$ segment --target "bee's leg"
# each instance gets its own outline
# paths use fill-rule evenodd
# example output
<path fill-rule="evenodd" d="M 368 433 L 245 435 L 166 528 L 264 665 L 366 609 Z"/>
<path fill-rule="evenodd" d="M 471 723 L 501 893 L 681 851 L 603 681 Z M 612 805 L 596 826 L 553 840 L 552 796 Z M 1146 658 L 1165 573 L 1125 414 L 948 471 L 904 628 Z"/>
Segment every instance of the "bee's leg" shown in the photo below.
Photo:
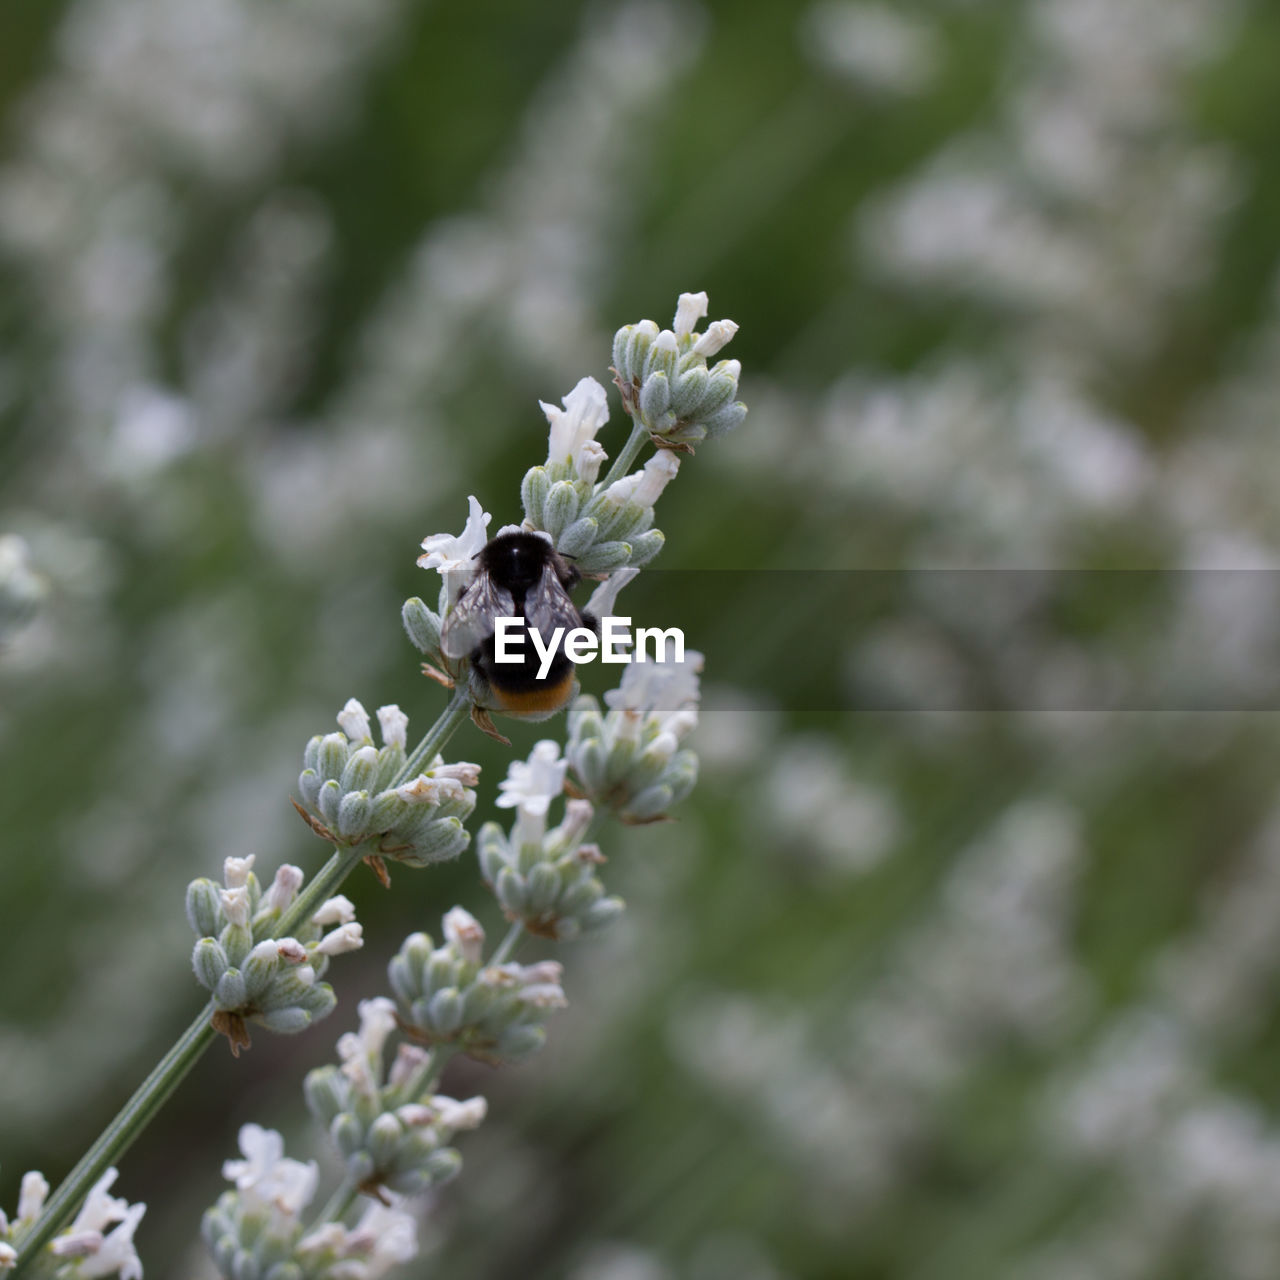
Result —
<path fill-rule="evenodd" d="M 511 746 L 510 740 L 498 731 L 487 709 L 473 704 L 471 712 L 471 717 L 475 725 L 488 736 L 506 746 Z"/>
<path fill-rule="evenodd" d="M 424 675 L 447 689 L 452 690 L 455 685 L 454 679 L 431 663 L 424 662 L 421 669 Z"/>

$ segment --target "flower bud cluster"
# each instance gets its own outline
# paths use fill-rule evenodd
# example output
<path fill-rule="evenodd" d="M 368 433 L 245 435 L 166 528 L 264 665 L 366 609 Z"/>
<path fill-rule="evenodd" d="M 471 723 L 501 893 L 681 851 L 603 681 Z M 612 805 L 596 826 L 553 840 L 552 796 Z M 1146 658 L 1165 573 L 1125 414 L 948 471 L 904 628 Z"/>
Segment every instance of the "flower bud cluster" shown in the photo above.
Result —
<path fill-rule="evenodd" d="M 468 763 L 445 765 L 440 758 L 410 782 L 394 785 L 406 761 L 407 717 L 394 705 L 377 709 L 383 745 L 374 747 L 368 715 L 359 702 L 351 698 L 337 718 L 342 731 L 312 738 L 307 745 L 298 787 L 315 829 L 335 844 L 352 846 L 375 841 L 377 853 L 416 867 L 457 857 L 470 841 L 463 823 L 475 807 L 479 767 Z"/>
<path fill-rule="evenodd" d="M 559 758 L 559 746 L 553 740 L 537 742 L 527 762 L 512 762 L 498 802 L 499 807 L 517 807 L 517 819 L 509 834 L 496 822 L 485 823 L 480 832 L 478 846 L 480 864 L 487 883 L 510 921 L 521 921 L 530 933 L 564 941 L 601 929 L 621 913 L 625 906 L 621 898 L 608 896 L 594 870 L 605 861 L 597 845 L 583 842 L 593 816 L 593 806 L 585 800 L 567 800 L 563 822 L 548 832 L 546 823 L 551 801 L 563 793 L 567 762 Z"/>
<path fill-rule="evenodd" d="M 626 667 L 619 688 L 606 693 L 607 715 L 593 696 L 579 697 L 570 709 L 566 756 L 582 793 L 596 805 L 613 808 L 624 822 L 640 823 L 658 820 L 691 792 L 698 775 L 697 755 L 679 744 L 696 725 L 702 655 L 690 650 L 684 662 L 635 662 Z"/>
<path fill-rule="evenodd" d="M 486 1103 L 480 1096 L 463 1102 L 430 1093 L 430 1078 L 434 1073 L 431 1055 L 415 1045 L 402 1044 L 388 1072 L 383 1065 L 387 1038 L 396 1026 L 396 1005 L 381 997 L 360 1002 L 360 1032 L 344 1034 L 337 1043 L 341 1066 L 327 1066 L 310 1072 L 304 1084 L 308 1107 L 325 1128 L 345 1164 L 347 1178 L 364 1192 L 387 1190 L 402 1195 L 415 1195 L 456 1175 L 462 1163 L 459 1153 L 447 1145 L 457 1131 L 477 1127 L 485 1117 Z"/>
<path fill-rule="evenodd" d="M 450 1044 L 472 1057 L 495 1065 L 523 1060 L 541 1048 L 547 1035 L 544 1024 L 554 1012 L 568 1005 L 561 985 L 562 965 L 552 960 L 525 966 L 513 963 L 484 966 L 482 959 L 484 932 L 478 922 L 461 908 L 454 908 L 444 918 L 445 944 L 437 948 L 428 934 L 420 932 L 408 937 L 389 965 L 389 981 L 396 999 L 401 1029 L 409 1036 L 428 1045 Z"/>
<path fill-rule="evenodd" d="M 142 1280 L 143 1270 L 132 1239 L 146 1209 L 145 1203 L 132 1204 L 108 1194 L 117 1177 L 117 1169 L 108 1168 L 91 1189 L 74 1221 L 50 1241 L 46 1253 L 54 1262 L 40 1273 L 60 1278 L 117 1276 L 122 1280 Z M 16 1220 L 12 1224 L 0 1210 L 0 1272 L 6 1272 L 17 1264 L 17 1245 L 25 1231 L 35 1224 L 43 1210 L 50 1185 L 39 1172 L 30 1171 L 22 1179 Z"/>
<path fill-rule="evenodd" d="M 618 330 L 613 342 L 613 367 L 626 410 L 646 424 L 656 444 L 688 451 L 693 442 L 724 435 L 744 421 L 747 406 L 736 400 L 741 369 L 738 360 L 723 360 L 708 369 L 707 357 L 717 354 L 735 335 L 739 326 L 729 320 L 714 321 L 703 334 L 694 333 L 694 326 L 707 312 L 707 294 L 681 294 L 672 329 L 662 330 L 650 319 Z"/>
<path fill-rule="evenodd" d="M 318 1273 L 300 1265 L 295 1253 L 303 1232 L 302 1214 L 313 1199 L 319 1182 L 316 1162 L 303 1163 L 285 1157 L 281 1134 L 249 1123 L 241 1128 L 238 1143 L 245 1159 L 225 1161 L 222 1175 L 235 1184 L 234 1190 L 225 1191 L 202 1219 L 202 1234 L 221 1276 L 234 1280 L 309 1280 Z"/>
<path fill-rule="evenodd" d="M 586 377 L 563 400 L 563 409 L 542 402 L 550 427 L 547 462 L 526 472 L 521 488 L 525 529 L 548 533 L 560 553 L 572 559 L 578 569 L 588 573 L 607 573 L 627 566 L 639 567 L 653 559 L 663 547 L 664 535 L 653 527 L 655 501 L 678 469 L 674 457 L 656 466 L 657 458 L 643 470 L 605 487 L 595 481 L 606 453 L 593 437 L 608 418 L 605 389 L 594 378 Z"/>
<path fill-rule="evenodd" d="M 264 893 L 251 869 L 255 857 L 225 859 L 223 887 L 204 877 L 190 882 L 186 898 L 187 918 L 199 936 L 193 952 L 193 968 L 198 981 L 211 993 L 216 1009 L 212 1025 L 229 1039 L 233 1052 L 250 1044 L 245 1022 L 251 1021 L 275 1032 L 296 1033 L 331 1012 L 336 1002 L 332 987 L 319 981 L 332 956 L 360 948 L 363 936 L 350 901 L 342 895 L 329 899 L 290 937 L 274 937 L 281 918 L 303 885 L 303 871 L 287 864 L 280 867 L 270 888 Z"/>

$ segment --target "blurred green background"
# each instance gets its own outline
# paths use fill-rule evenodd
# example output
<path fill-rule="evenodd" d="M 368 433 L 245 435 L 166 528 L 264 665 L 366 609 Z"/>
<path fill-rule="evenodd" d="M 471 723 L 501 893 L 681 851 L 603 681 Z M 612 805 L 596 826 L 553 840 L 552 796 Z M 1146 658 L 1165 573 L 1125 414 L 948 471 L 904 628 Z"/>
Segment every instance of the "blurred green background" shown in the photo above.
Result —
<path fill-rule="evenodd" d="M 503 523 L 518 517 L 518 478 L 545 455 L 542 413 L 587 373 L 606 382 L 613 329 L 647 316 L 667 325 L 681 290 L 708 290 L 712 316 L 736 319 L 747 423 L 688 461 L 658 507 L 668 546 L 623 602 L 644 623 L 681 623 L 706 658 L 700 785 L 674 825 L 609 833 L 607 882 L 630 906 L 614 933 L 563 949 L 569 1000 L 542 1055 L 521 1069 L 451 1068 L 445 1091 L 489 1095 L 490 1121 L 461 1141 L 465 1172 L 429 1204 L 415 1276 L 733 1280 L 1266 1280 L 1280 1272 L 1280 1023 L 1280 809 L 1276 809 L 1280 374 L 1280 11 L 1257 0 L 963 0 L 445 5 L 405 0 L 17 0 L 0 18 L 0 533 L 21 535 L 47 588 L 40 612 L 0 649 L 0 1011 L 0 1202 L 11 1212 L 24 1169 L 58 1180 L 197 1008 L 182 889 L 233 853 L 316 868 L 325 854 L 288 807 L 304 745 L 350 698 L 402 705 L 420 732 L 443 703 L 398 626 L 400 601 L 436 588 L 413 564 L 422 536 L 461 529 L 471 492 Z M 197 1229 L 243 1122 L 283 1128 L 300 1159 L 321 1148 L 299 1093 L 407 934 L 458 901 L 499 927 L 470 852 L 452 866 L 352 882 L 367 946 L 333 968 L 339 1010 L 307 1034 L 210 1055 L 123 1164 L 119 1192 L 150 1206 L 137 1239 L 150 1276 L 203 1276 Z M 480 820 L 511 755 L 468 730 L 451 752 L 484 765 Z M 559 723 L 509 729 L 521 756 Z M 616 400 L 606 450 L 626 438 Z"/>

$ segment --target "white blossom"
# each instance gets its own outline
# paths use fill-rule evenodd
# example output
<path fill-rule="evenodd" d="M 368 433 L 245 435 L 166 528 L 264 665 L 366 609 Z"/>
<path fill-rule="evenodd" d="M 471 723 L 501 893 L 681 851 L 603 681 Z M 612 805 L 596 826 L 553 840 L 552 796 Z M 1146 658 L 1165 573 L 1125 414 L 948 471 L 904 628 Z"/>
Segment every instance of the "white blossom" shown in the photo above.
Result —
<path fill-rule="evenodd" d="M 395 704 L 390 704 L 378 708 L 376 712 L 384 746 L 405 749 L 408 723 L 408 716 Z"/>
<path fill-rule="evenodd" d="M 241 1127 L 238 1142 L 244 1159 L 224 1161 L 223 1176 L 234 1183 L 241 1196 L 274 1207 L 286 1215 L 295 1216 L 312 1201 L 318 1182 L 318 1165 L 313 1161 L 306 1164 L 285 1157 L 283 1139 L 279 1132 L 250 1123 Z"/>
<path fill-rule="evenodd" d="M 266 904 L 269 908 L 283 912 L 291 905 L 305 879 L 304 874 L 300 868 L 291 864 L 283 864 L 277 869 L 273 881 L 266 894 Z"/>
<path fill-rule="evenodd" d="M 322 926 L 349 923 L 355 919 L 355 906 L 344 894 L 338 894 L 325 901 L 311 917 L 313 923 Z"/>
<path fill-rule="evenodd" d="M 545 830 L 545 820 L 551 801 L 562 793 L 567 769 L 567 761 L 560 759 L 560 745 L 553 740 L 545 739 L 536 743 L 527 761 L 514 761 L 509 765 L 507 778 L 499 784 L 500 794 L 496 801 L 497 807 L 518 807 L 516 841 L 521 844 L 539 842 Z"/>
<path fill-rule="evenodd" d="M 50 1188 L 45 1178 L 37 1171 L 28 1171 L 21 1180 L 18 1208 L 18 1222 L 33 1222 L 39 1217 Z"/>
<path fill-rule="evenodd" d="M 146 1210 L 145 1204 L 139 1203 L 128 1208 L 121 1221 L 103 1240 L 96 1252 L 79 1263 L 75 1273 L 86 1280 L 115 1275 L 121 1280 L 142 1280 L 143 1269 L 133 1242 L 133 1235 Z"/>
<path fill-rule="evenodd" d="M 492 518 L 490 514 L 484 512 L 477 498 L 468 496 L 469 513 L 462 535 L 441 534 L 428 536 L 421 544 L 425 553 L 416 561 L 421 568 L 434 569 L 445 579 L 448 592 L 448 603 L 452 604 L 474 575 L 476 567 L 474 559 L 487 543 L 487 528 Z"/>
<path fill-rule="evenodd" d="M 604 456 L 601 446 L 595 443 L 595 435 L 608 419 L 607 397 L 604 387 L 594 378 L 589 376 L 581 379 L 572 390 L 562 398 L 563 410 L 545 402 L 539 402 L 550 426 L 547 463 L 571 462 L 581 471 L 585 452 L 592 444 L 602 460 Z"/>
<path fill-rule="evenodd" d="M 694 353 L 705 357 L 715 355 L 733 339 L 740 326 L 730 319 L 722 319 L 712 323 L 693 346 Z M 731 370 L 735 382 L 740 375 L 740 362 L 730 361 L 725 365 L 734 366 Z"/>
<path fill-rule="evenodd" d="M 687 649 L 684 662 L 669 660 L 628 664 L 617 689 L 606 692 L 605 701 L 611 710 L 628 714 L 639 719 L 659 712 L 663 727 L 682 738 L 696 723 L 699 694 L 699 675 L 703 666 L 703 654 Z"/>
<path fill-rule="evenodd" d="M 359 949 L 363 946 L 362 925 L 357 922 L 349 922 L 341 925 L 324 936 L 316 945 L 316 949 L 319 953 L 331 957 Z"/>
<path fill-rule="evenodd" d="M 248 886 L 243 885 L 235 888 L 219 890 L 219 895 L 224 915 L 230 924 L 243 927 L 249 925 L 250 903 Z"/>
<path fill-rule="evenodd" d="M 244 858 L 228 857 L 224 860 L 224 883 L 228 889 L 234 889 L 245 885 L 249 874 L 255 862 L 255 855 L 251 854 Z"/>
<path fill-rule="evenodd" d="M 697 293 L 684 293 L 679 296 L 673 326 L 675 337 L 683 337 L 689 335 L 694 331 L 698 320 L 706 316 L 709 302 L 708 294 L 704 291 Z"/>
<path fill-rule="evenodd" d="M 443 926 L 446 939 L 468 963 L 478 964 L 482 958 L 485 935 L 482 927 L 476 919 L 463 908 L 456 906 L 444 915 Z"/>
<path fill-rule="evenodd" d="M 349 740 L 354 743 L 371 741 L 371 726 L 368 714 L 362 704 L 355 698 L 350 697 L 337 717 L 338 724 Z"/>
<path fill-rule="evenodd" d="M 630 502 L 643 508 L 652 507 L 679 470 L 680 462 L 679 456 L 669 450 L 660 450 L 652 456 L 641 470 L 624 477 L 610 485 L 605 495 L 619 503 Z"/>

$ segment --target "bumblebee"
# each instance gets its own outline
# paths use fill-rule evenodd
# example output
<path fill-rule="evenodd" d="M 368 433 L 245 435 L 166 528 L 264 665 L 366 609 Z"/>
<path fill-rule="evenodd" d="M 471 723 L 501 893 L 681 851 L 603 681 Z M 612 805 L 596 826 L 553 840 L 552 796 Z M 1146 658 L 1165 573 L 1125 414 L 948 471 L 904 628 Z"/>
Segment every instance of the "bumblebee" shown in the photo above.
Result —
<path fill-rule="evenodd" d="M 578 610 L 569 594 L 582 576 L 542 535 L 516 530 L 494 537 L 477 555 L 478 572 L 446 617 L 441 632 L 441 649 L 446 657 L 456 660 L 469 657 L 473 669 L 490 688 L 498 709 L 517 715 L 546 716 L 559 709 L 572 697 L 575 683 L 574 662 L 559 648 L 544 676 L 539 678 L 539 660 L 528 644 L 521 662 L 496 662 L 495 649 L 496 618 L 523 617 L 527 627 L 549 642 L 556 627 L 597 629 L 595 618 Z"/>

